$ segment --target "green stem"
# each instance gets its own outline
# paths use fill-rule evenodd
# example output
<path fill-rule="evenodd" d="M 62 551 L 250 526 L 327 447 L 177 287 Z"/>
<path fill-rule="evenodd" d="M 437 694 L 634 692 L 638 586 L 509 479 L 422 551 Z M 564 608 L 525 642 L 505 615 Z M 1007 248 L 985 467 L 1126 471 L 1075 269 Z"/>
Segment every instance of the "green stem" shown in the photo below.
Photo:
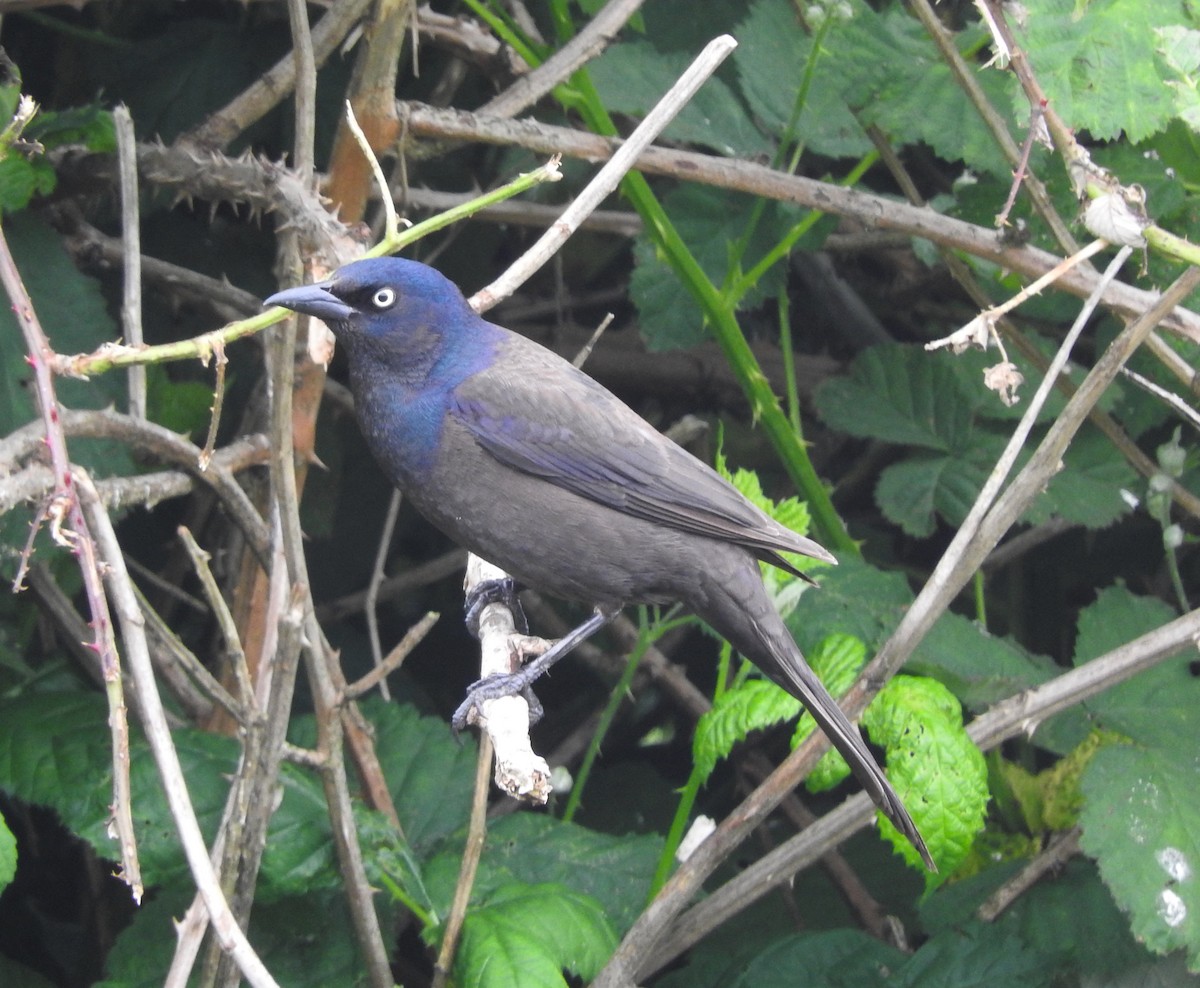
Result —
<path fill-rule="evenodd" d="M 691 773 L 680 795 L 679 803 L 661 854 L 647 899 L 647 903 L 653 900 L 669 877 L 673 865 L 675 854 L 682 840 L 689 822 L 693 808 L 704 779 L 697 767 L 693 766 Z"/>
<path fill-rule="evenodd" d="M 790 319 L 790 298 L 785 290 L 778 297 L 778 309 L 780 333 L 780 347 L 783 360 L 788 417 L 798 434 L 801 430 L 798 389 L 797 385 Z"/>
<path fill-rule="evenodd" d="M 210 360 L 215 351 L 232 342 L 257 333 L 281 321 L 290 314 L 288 310 L 274 307 L 258 315 L 230 323 L 221 328 L 194 338 L 171 343 L 144 347 L 106 346 L 92 354 L 56 357 L 55 372 L 85 377 L 133 365 L 155 364 L 187 359 Z M 364 257 L 378 257 L 394 253 L 403 247 L 431 233 L 444 228 L 489 206 L 520 194 L 545 181 L 557 181 L 560 176 L 557 166 L 546 165 L 522 175 L 503 186 L 403 230 L 395 238 L 386 238 L 365 253 Z"/>
<path fill-rule="evenodd" d="M 582 761 L 562 814 L 563 822 L 571 822 L 580 807 L 582 794 L 600 751 L 602 744 L 623 701 L 629 693 L 633 678 L 642 659 L 650 646 L 669 631 L 694 619 L 689 616 L 663 619 L 652 624 L 648 623 L 645 616 L 645 608 L 640 608 L 639 636 L 629 654 L 622 675 L 611 691 L 587 750 Z"/>

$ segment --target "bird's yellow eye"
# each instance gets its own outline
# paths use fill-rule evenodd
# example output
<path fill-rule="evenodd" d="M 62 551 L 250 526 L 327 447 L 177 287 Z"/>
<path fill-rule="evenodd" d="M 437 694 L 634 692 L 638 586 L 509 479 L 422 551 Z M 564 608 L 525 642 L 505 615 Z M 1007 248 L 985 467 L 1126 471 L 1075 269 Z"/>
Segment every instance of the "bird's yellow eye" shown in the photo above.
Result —
<path fill-rule="evenodd" d="M 389 308 L 393 305 L 396 299 L 396 292 L 391 288 L 385 287 L 377 290 L 372 296 L 371 301 L 375 308 L 382 310 Z"/>

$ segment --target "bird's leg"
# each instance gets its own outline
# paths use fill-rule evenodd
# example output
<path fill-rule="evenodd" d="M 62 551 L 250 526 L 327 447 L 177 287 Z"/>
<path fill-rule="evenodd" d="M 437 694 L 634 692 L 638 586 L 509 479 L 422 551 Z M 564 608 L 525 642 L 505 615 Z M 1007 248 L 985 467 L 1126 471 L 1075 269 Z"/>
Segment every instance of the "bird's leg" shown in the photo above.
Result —
<path fill-rule="evenodd" d="M 472 684 L 468 689 L 467 698 L 456 711 L 452 719 L 454 730 L 461 730 L 466 726 L 470 712 L 478 709 L 483 701 L 502 697 L 526 694 L 532 684 L 555 663 L 574 648 L 613 620 L 620 613 L 619 608 L 597 607 L 591 617 L 556 642 L 542 654 L 515 673 L 491 675 Z"/>
<path fill-rule="evenodd" d="M 519 601 L 515 583 L 511 577 L 479 581 L 467 594 L 464 604 L 465 622 L 470 633 L 478 639 L 480 620 L 485 607 L 493 603 L 502 604 L 510 610 L 513 616 L 514 625 L 519 633 L 528 635 L 528 622 Z"/>

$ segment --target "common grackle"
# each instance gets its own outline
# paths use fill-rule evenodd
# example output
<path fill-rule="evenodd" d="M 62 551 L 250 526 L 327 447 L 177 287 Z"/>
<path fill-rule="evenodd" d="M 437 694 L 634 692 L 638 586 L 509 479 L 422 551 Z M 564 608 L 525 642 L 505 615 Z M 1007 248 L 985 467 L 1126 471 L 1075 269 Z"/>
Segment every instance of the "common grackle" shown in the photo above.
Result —
<path fill-rule="evenodd" d="M 456 286 L 429 265 L 383 257 L 350 263 L 324 283 L 282 291 L 265 301 L 323 319 L 347 351 L 358 420 L 369 446 L 386 473 L 418 510 L 452 539 L 534 588 L 596 606 L 596 616 L 559 644 L 558 655 L 602 625 L 626 603 L 682 603 L 807 707 L 881 809 L 933 867 L 928 851 L 912 819 L 864 742 L 806 662 L 773 605 L 760 576 L 759 559 L 802 576 L 779 552 L 793 552 L 835 563 L 825 548 L 771 520 L 709 467 L 660 434 L 609 391 L 551 351 L 476 315 Z M 557 655 L 547 655 L 510 677 L 477 683 L 462 711 L 486 697 L 521 692 Z"/>

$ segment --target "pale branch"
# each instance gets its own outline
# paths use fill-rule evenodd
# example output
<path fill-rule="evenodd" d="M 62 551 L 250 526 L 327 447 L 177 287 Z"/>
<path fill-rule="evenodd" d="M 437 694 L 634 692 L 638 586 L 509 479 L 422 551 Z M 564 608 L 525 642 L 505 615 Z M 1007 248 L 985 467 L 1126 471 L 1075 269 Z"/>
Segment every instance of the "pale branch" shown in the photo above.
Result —
<path fill-rule="evenodd" d="M 990 261 L 1033 279 L 1060 264 L 1061 258 L 1035 247 L 1009 243 L 996 231 L 878 195 L 781 172 L 757 163 L 653 146 L 639 155 L 635 167 L 643 172 L 789 202 L 857 220 L 872 231 L 900 231 Z M 526 120 L 516 121 L 401 101 L 398 107 L 411 135 L 520 147 L 543 153 L 553 149 L 569 157 L 598 162 L 610 158 L 622 141 Z M 1102 302 L 1122 316 L 1137 316 L 1153 304 L 1160 295 L 1116 281 L 1107 288 Z M 1166 328 L 1200 342 L 1200 315 L 1179 306 L 1162 322 Z M 1086 298 L 1099 279 L 1096 273 L 1078 269 L 1069 272 L 1057 283 L 1061 290 Z"/>
<path fill-rule="evenodd" d="M 736 46 L 734 38 L 723 34 L 709 43 L 638 125 L 630 136 L 561 214 L 556 222 L 499 278 L 474 294 L 470 301 L 477 311 L 484 312 L 509 295 L 556 253 L 579 226 L 617 187 L 643 150 L 648 147 L 678 114 Z"/>
<path fill-rule="evenodd" d="M 1079 704 L 1196 644 L 1200 636 L 1200 610 L 1194 611 L 1038 687 L 1002 701 L 967 726 L 969 736 L 984 752 L 1011 738 L 1034 733 L 1037 726 L 1055 714 Z M 751 865 L 684 914 L 647 950 L 645 962 L 637 967 L 637 975 L 644 978 L 699 941 L 705 934 L 762 896 L 778 883 L 788 881 L 799 871 L 815 862 L 828 849 L 870 824 L 875 818 L 875 807 L 866 793 L 857 793 L 807 829 Z M 609 984 L 597 979 L 595 985 Z"/>
<path fill-rule="evenodd" d="M 105 579 L 120 623 L 128 668 L 136 686 L 144 717 L 143 728 L 158 768 L 167 800 L 192 876 L 204 898 L 216 935 L 222 946 L 231 956 L 253 988 L 277 988 L 276 983 L 254 951 L 234 919 L 223 895 L 197 820 L 157 688 L 144 631 L 144 620 L 130 581 L 115 532 L 87 475 L 79 470 L 78 490 L 96 539 L 98 557 L 105 565 Z"/>
<path fill-rule="evenodd" d="M 260 560 L 268 559 L 269 536 L 266 526 L 246 493 L 231 472 L 215 457 L 206 471 L 199 468 L 200 449 L 187 439 L 157 424 L 136 419 L 111 410 L 71 411 L 63 410 L 60 416 L 63 434 L 70 437 L 104 438 L 121 441 L 161 462 L 173 464 L 188 472 L 195 480 L 211 488 Z M 36 454 L 42 444 L 38 423 L 32 423 L 16 430 L 0 441 L 0 466 L 21 461 Z M 130 481 L 130 489 L 137 490 L 136 481 Z"/>

